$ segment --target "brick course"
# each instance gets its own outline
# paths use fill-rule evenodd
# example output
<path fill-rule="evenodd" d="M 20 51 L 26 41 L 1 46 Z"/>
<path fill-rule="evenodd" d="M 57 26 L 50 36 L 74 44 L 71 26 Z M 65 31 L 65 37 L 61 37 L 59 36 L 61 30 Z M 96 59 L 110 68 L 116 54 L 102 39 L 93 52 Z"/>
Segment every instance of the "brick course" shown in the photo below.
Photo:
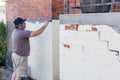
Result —
<path fill-rule="evenodd" d="M 50 18 L 55 19 L 59 19 L 59 14 L 64 14 L 65 12 L 65 0 L 12 0 L 14 1 L 6 2 L 6 11 L 7 21 L 13 21 L 16 17 L 20 17 L 27 18 L 27 20 L 41 20 L 52 19 Z M 70 9 L 70 12 L 68 13 L 72 14 L 77 13 L 81 13 L 81 10 L 79 9 Z M 69 5 L 72 6 L 74 5 L 74 4 L 73 0 L 70 0 L 70 1 Z M 79 0 L 77 0 L 77 4 L 76 5 L 79 6 Z"/>
<path fill-rule="evenodd" d="M 51 5 L 51 0 L 43 0 L 45 1 L 41 0 L 14 0 L 10 2 L 6 2 L 6 11 L 7 21 L 13 21 L 16 17 L 20 17 L 27 18 L 27 20 L 44 20 L 52 18 L 51 17 L 51 7 L 50 3 Z"/>
<path fill-rule="evenodd" d="M 120 4 L 115 4 L 117 5 L 113 5 L 111 6 L 112 8 L 111 12 L 120 12 Z"/>
<path fill-rule="evenodd" d="M 55 19 L 59 19 L 59 14 L 64 14 L 65 12 L 65 6 L 66 0 L 12 0 L 14 1 L 6 2 L 6 11 L 7 21 L 13 21 L 16 17 L 20 16 L 19 17 L 27 18 L 27 20 L 41 20 L 52 19 L 50 18 Z M 100 9 L 100 7 L 92 8 L 88 7 L 87 9 L 87 7 L 82 10 L 83 12 L 90 11 L 101 11 L 102 8 L 103 10 L 102 6 Z M 116 4 L 116 5 L 111 6 L 110 11 L 113 12 L 120 12 L 120 4 Z M 81 9 L 69 9 L 69 14 L 79 14 L 81 13 Z M 69 0 L 69 6 L 71 6 L 71 7 L 75 5 L 74 2 L 74 0 Z M 80 6 L 80 4 L 79 0 L 76 0 L 76 6 Z M 86 5 L 87 3 L 91 3 L 89 2 L 91 1 L 85 0 Z M 107 8 L 109 7 L 104 7 L 104 11 L 105 10 L 109 9 Z M 110 0 L 105 0 L 106 2 L 110 2 Z M 98 0 L 95 2 L 98 3 L 99 3 Z M 116 1 L 120 1 L 120 0 L 114 0 Z"/>

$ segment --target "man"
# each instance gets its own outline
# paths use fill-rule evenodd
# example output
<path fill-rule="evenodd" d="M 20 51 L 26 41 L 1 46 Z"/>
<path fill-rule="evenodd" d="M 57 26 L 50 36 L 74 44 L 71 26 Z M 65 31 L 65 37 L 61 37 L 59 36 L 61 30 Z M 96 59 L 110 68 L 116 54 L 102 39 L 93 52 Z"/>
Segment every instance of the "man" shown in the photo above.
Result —
<path fill-rule="evenodd" d="M 48 25 L 48 24 L 47 20 L 42 27 L 35 31 L 33 31 L 25 30 L 26 26 L 26 25 L 25 21 L 27 20 L 19 17 L 14 20 L 15 28 L 12 33 L 11 37 L 13 48 L 12 59 L 14 71 L 12 76 L 12 80 L 23 80 L 23 76 L 24 78 L 27 77 L 28 73 L 28 57 L 30 54 L 30 48 L 29 39 L 30 37 L 34 37 L 39 35 L 45 30 Z"/>

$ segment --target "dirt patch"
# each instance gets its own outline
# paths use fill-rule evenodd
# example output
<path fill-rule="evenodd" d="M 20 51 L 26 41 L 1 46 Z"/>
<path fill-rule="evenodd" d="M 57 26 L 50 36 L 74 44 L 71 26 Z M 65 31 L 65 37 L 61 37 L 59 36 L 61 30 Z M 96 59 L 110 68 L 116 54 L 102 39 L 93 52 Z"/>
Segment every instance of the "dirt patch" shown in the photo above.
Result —
<path fill-rule="evenodd" d="M 0 67 L 0 80 L 11 80 L 12 72 L 12 67 L 4 66 L 6 67 Z M 28 80 L 37 80 L 35 79 L 30 78 L 32 77 L 28 77 Z"/>
<path fill-rule="evenodd" d="M 12 68 L 7 66 L 8 67 L 4 66 L 6 67 L 0 67 L 0 80 L 11 80 L 12 70 Z"/>

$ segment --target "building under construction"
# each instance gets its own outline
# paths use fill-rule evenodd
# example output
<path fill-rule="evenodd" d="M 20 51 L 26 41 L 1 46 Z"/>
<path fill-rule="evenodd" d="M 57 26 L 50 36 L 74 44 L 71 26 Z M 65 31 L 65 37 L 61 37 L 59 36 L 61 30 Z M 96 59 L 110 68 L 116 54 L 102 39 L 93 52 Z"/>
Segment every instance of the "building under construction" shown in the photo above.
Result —
<path fill-rule="evenodd" d="M 119 29 L 120 5 L 120 0 L 2 0 L 6 2 L 6 16 L 7 26 L 8 36 L 7 34 L 8 40 L 8 55 L 9 59 L 8 62 L 12 67 L 11 58 L 12 49 L 11 40 L 11 33 L 14 27 L 13 22 L 13 21 L 16 17 L 20 17 L 28 19 L 27 20 L 26 25 L 27 23 L 27 29 L 31 30 L 35 30 L 40 26 L 42 25 L 45 20 L 53 20 L 50 23 L 48 28 L 42 35 L 32 39 L 30 39 L 31 50 L 31 54 L 29 58 L 29 76 L 37 80 L 92 80 L 120 80 L 119 74 L 120 72 L 119 54 L 120 48 L 119 44 L 120 44 L 118 40 L 120 40 L 118 35 L 120 28 Z"/>

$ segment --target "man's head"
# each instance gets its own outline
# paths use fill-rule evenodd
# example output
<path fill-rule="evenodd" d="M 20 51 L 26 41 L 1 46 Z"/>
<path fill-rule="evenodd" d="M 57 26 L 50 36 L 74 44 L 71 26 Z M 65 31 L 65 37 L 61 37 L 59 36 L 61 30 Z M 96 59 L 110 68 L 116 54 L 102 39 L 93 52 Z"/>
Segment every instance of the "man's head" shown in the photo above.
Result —
<path fill-rule="evenodd" d="M 19 17 L 15 19 L 14 22 L 15 28 L 25 29 L 26 26 L 25 21 L 27 20 L 20 17 Z"/>

